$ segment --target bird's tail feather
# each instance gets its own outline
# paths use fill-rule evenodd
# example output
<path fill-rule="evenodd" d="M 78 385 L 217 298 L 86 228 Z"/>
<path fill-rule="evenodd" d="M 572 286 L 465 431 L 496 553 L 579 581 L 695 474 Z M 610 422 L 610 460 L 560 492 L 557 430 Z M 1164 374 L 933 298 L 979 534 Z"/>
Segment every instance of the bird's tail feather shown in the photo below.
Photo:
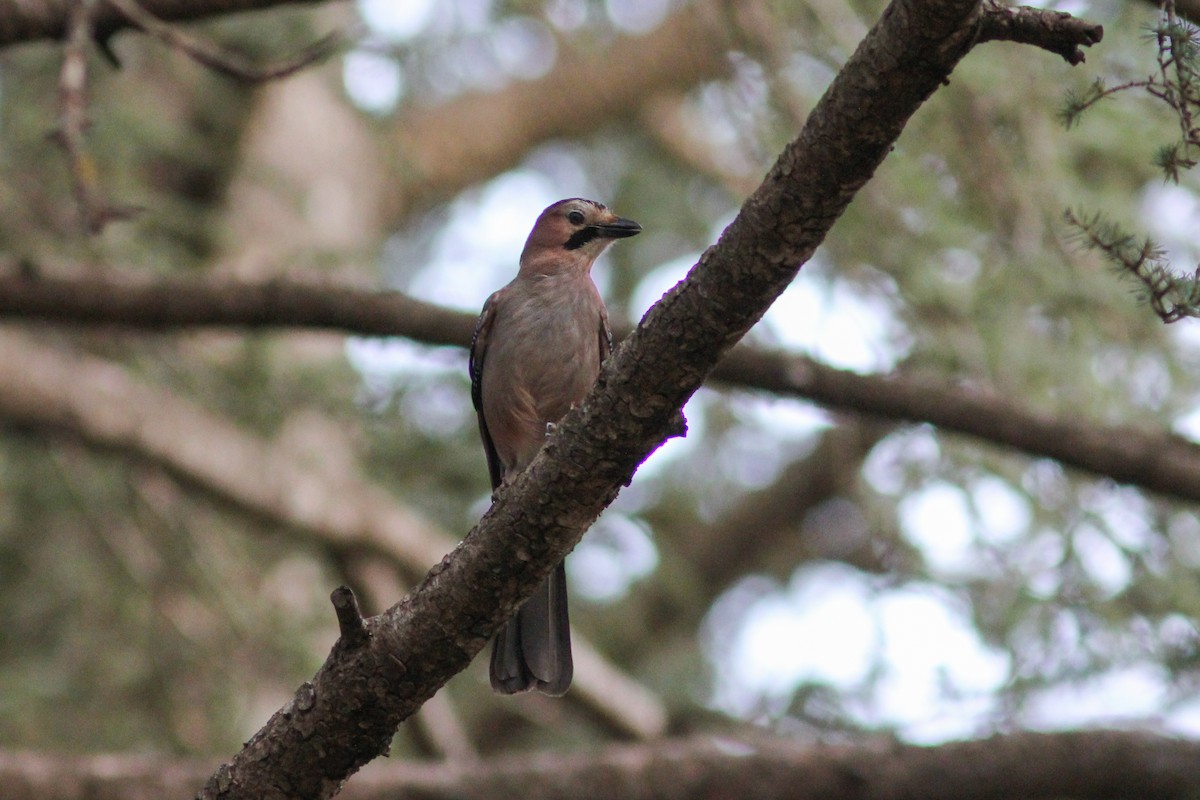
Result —
<path fill-rule="evenodd" d="M 570 684 L 573 670 L 570 639 L 565 571 L 564 565 L 560 562 L 535 593 L 498 633 L 494 642 L 490 665 L 490 678 L 493 689 L 499 693 L 512 694 L 533 690 L 554 696 L 564 695 Z"/>

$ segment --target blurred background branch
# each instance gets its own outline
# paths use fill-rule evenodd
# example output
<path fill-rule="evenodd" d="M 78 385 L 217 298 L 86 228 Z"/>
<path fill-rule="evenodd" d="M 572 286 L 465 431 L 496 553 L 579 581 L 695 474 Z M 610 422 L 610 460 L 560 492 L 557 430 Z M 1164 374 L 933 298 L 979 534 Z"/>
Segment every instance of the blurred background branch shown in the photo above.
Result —
<path fill-rule="evenodd" d="M 799 355 L 739 347 L 719 364 L 712 376 L 725 386 L 769 392 L 816 401 L 829 409 L 909 422 L 926 422 L 1029 454 L 1051 457 L 1064 464 L 1183 499 L 1200 501 L 1200 447 L 1168 432 L 1153 433 L 1130 426 L 1101 425 L 1071 418 L 1055 419 L 984 390 L 955 387 L 917 375 L 857 375 Z M 0 276 L 0 316 L 139 328 L 175 330 L 213 326 L 244 328 L 313 328 L 376 336 L 403 336 L 425 344 L 468 346 L 476 315 L 431 305 L 400 293 L 280 280 L 257 284 L 243 282 L 178 280 L 131 283 L 92 278 L 73 280 Z"/>
<path fill-rule="evenodd" d="M 1099 731 L 1051 734 L 1019 733 L 992 737 L 986 741 L 925 747 L 877 744 L 818 746 L 749 734 L 664 740 L 647 744 L 611 746 L 589 754 L 544 754 L 473 764 L 430 765 L 381 763 L 370 766 L 338 795 L 348 800 L 369 800 L 414 795 L 435 800 L 442 798 L 550 798 L 568 792 L 582 800 L 609 798 L 618 790 L 622 797 L 667 800 L 717 792 L 755 800 L 783 798 L 868 797 L 890 800 L 918 795 L 935 800 L 972 796 L 981 800 L 1003 800 L 1086 791 L 1090 796 L 1115 797 L 1133 794 L 1146 800 L 1169 800 L 1183 796 L 1197 780 L 1197 744 L 1139 732 Z M 43 800 L 81 800 L 90 791 L 119 791 L 126 800 L 181 795 L 203 778 L 205 765 L 197 761 L 146 756 L 53 757 L 39 754 L 0 751 L 0 781 L 14 793 L 2 797 L 37 797 Z"/>

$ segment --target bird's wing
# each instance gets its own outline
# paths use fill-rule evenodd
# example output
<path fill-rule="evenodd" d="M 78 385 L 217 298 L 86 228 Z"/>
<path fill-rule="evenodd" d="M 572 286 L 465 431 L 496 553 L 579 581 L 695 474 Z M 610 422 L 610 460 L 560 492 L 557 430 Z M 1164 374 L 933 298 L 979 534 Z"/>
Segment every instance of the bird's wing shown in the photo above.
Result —
<path fill-rule="evenodd" d="M 485 303 L 475 326 L 470 344 L 469 354 L 468 369 L 471 382 L 471 394 L 473 403 L 476 410 L 481 413 L 482 409 L 481 387 L 482 383 L 482 369 L 487 347 L 488 339 L 494 320 L 498 292 L 491 295 Z"/>
<path fill-rule="evenodd" d="M 494 322 L 497 303 L 500 291 L 490 296 L 484 305 L 472 336 L 469 355 L 468 368 L 471 384 L 471 397 L 477 413 L 478 423 L 488 465 L 489 473 L 493 489 L 498 487 L 502 479 L 502 466 L 485 420 L 482 399 L 482 374 L 489 336 Z"/>
<path fill-rule="evenodd" d="M 614 345 L 612 333 L 610 327 L 606 308 L 602 304 L 601 307 L 599 337 L 599 343 L 600 363 L 602 364 L 612 352 Z"/>

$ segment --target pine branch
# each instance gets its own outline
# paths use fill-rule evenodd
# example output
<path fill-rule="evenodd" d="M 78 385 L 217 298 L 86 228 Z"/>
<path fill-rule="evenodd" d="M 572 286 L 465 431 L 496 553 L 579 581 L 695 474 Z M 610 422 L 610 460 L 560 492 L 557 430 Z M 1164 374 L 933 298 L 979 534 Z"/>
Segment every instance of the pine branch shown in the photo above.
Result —
<path fill-rule="evenodd" d="M 1131 80 L 1109 88 L 1102 78 L 1098 78 L 1082 93 L 1068 91 L 1059 117 L 1068 128 L 1078 123 L 1082 115 L 1100 101 L 1131 90 L 1139 89 L 1166 105 L 1177 121 L 1180 133 L 1178 141 L 1158 148 L 1153 160 L 1169 181 L 1178 182 L 1181 173 L 1195 167 L 1200 153 L 1200 129 L 1195 122 L 1200 110 L 1200 30 L 1176 15 L 1174 0 L 1164 0 L 1159 23 L 1149 30 L 1149 37 L 1155 44 L 1157 70 L 1145 79 Z"/>
<path fill-rule="evenodd" d="M 1143 299 L 1166 324 L 1188 317 L 1200 317 L 1200 266 L 1191 276 L 1180 276 L 1173 273 L 1162 249 L 1147 237 L 1139 241 L 1135 236 L 1123 230 L 1115 223 L 1097 214 L 1089 217 L 1077 215 L 1073 210 L 1066 210 L 1065 221 L 1075 230 L 1075 238 L 1086 248 L 1100 251 L 1117 271 L 1131 278 L 1141 286 Z"/>

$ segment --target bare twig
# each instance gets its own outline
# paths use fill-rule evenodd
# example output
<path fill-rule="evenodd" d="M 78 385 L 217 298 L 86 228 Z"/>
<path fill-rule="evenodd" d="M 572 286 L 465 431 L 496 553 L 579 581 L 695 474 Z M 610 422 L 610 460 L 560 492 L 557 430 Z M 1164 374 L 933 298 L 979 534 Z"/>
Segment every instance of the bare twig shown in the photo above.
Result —
<path fill-rule="evenodd" d="M 288 76 L 329 56 L 342 42 L 340 34 L 332 33 L 305 48 L 299 53 L 274 65 L 260 66 L 251 63 L 239 55 L 197 37 L 192 36 L 154 16 L 137 0 L 104 0 L 110 5 L 119 10 L 133 26 L 187 55 L 197 62 L 223 75 L 246 82 L 263 82 Z"/>
<path fill-rule="evenodd" d="M 352 590 L 346 586 L 341 586 L 333 591 L 330 598 L 335 610 L 339 625 L 341 646 L 356 646 L 369 636 L 356 598 Z"/>
<path fill-rule="evenodd" d="M 43 39 L 61 39 L 67 29 L 67 21 L 75 3 L 64 0 L 41 2 L 8 2 L 3 4 L 0 16 L 0 47 Z M 176 22 L 191 21 L 242 12 L 285 6 L 311 5 L 322 0 L 190 0 L 139 0 L 145 9 L 159 19 Z M 114 34 L 130 25 L 124 15 L 109 3 L 99 3 L 94 10 L 93 22 L 97 41 L 103 44 Z"/>
<path fill-rule="evenodd" d="M 73 183 L 77 206 L 85 229 L 92 234 L 101 232 L 107 223 L 130 215 L 135 210 L 112 207 L 104 197 L 100 184 L 98 166 L 86 146 L 84 134 L 89 124 L 87 109 L 87 50 L 93 38 L 93 16 L 98 0 L 78 0 L 71 5 L 63 54 L 63 60 L 59 83 L 60 117 L 56 137 L 65 150 Z"/>
<path fill-rule="evenodd" d="M 1009 41 L 1036 46 L 1059 55 L 1072 65 L 1083 63 L 1085 58 L 1082 48 L 1099 43 L 1103 36 L 1103 27 L 1072 16 L 1064 12 L 1021 6 L 1011 6 L 1001 0 L 986 0 L 983 4 L 978 38 L 978 42 L 997 41 Z"/>

